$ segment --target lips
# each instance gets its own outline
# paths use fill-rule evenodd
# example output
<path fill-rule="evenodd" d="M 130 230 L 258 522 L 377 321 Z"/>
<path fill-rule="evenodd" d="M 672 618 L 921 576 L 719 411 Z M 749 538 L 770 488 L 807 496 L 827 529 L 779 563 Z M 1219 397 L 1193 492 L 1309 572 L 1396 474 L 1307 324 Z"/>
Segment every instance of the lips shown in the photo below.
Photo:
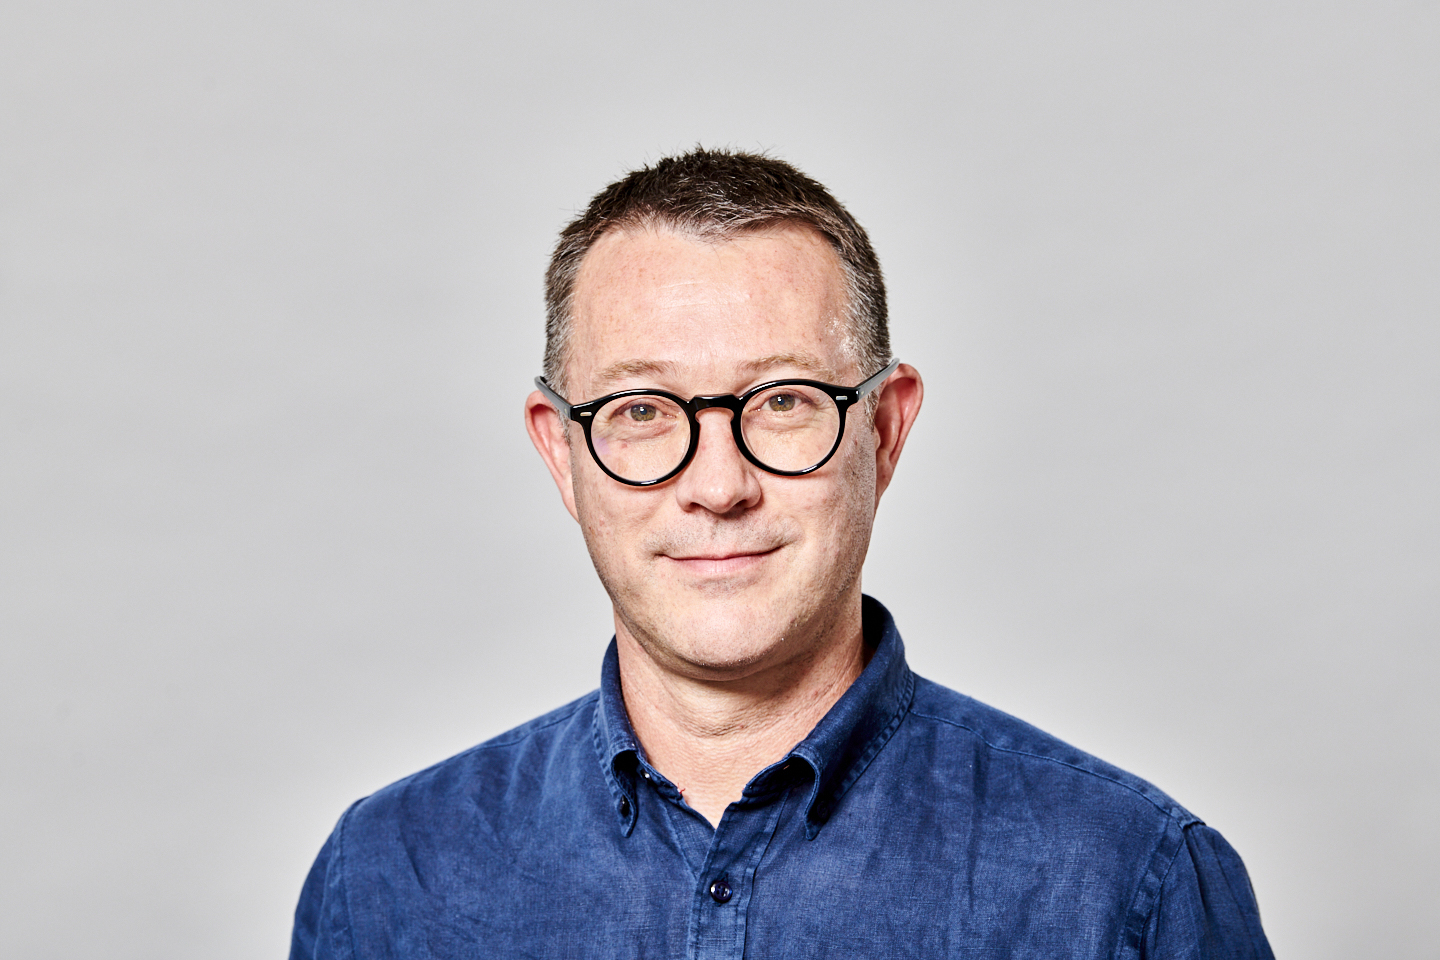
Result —
<path fill-rule="evenodd" d="M 737 549 L 731 550 L 707 551 L 703 553 L 689 554 L 680 554 L 668 553 L 664 555 L 671 559 L 679 561 L 722 561 L 747 557 L 763 556 L 773 552 L 780 547 L 773 547 Z"/>
<path fill-rule="evenodd" d="M 661 554 L 664 558 L 680 568 L 697 575 L 706 576 L 727 576 L 742 573 L 762 563 L 778 550 L 777 547 L 716 550 L 707 550 L 702 553 L 687 555 Z"/>
<path fill-rule="evenodd" d="M 749 515 L 744 523 L 732 522 L 703 525 L 687 525 L 656 530 L 643 543 L 643 550 L 663 567 L 700 576 L 721 576 L 763 566 L 769 558 L 803 539 L 803 530 L 784 518 L 763 519 Z"/>

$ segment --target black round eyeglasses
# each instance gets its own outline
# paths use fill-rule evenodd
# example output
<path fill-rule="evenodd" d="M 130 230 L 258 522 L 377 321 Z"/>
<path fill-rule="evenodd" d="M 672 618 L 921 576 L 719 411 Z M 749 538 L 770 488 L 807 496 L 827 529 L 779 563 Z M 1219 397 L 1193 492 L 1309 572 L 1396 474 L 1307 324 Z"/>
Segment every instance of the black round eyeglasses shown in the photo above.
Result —
<path fill-rule="evenodd" d="M 574 405 L 563 398 L 540 376 L 534 383 L 563 416 L 582 425 L 591 455 L 606 475 L 624 484 L 641 487 L 662 483 L 680 473 L 693 459 L 699 443 L 698 411 L 718 407 L 732 411 L 731 425 L 735 443 L 747 460 L 761 469 L 782 476 L 800 476 L 817 470 L 833 456 L 843 439 L 847 409 L 876 389 L 900 364 L 897 358 L 853 388 L 802 379 L 776 380 L 759 385 L 738 396 L 732 394 L 697 396 L 687 400 L 665 391 L 635 388 Z"/>

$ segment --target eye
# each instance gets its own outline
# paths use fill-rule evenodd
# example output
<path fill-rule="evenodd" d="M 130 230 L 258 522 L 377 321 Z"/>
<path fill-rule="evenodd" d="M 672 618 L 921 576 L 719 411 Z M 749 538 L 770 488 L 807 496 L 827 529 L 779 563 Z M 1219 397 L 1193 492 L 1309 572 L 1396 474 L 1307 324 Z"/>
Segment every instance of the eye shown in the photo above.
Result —
<path fill-rule="evenodd" d="M 796 399 L 793 395 L 787 394 L 778 394 L 771 397 L 766 401 L 766 405 L 769 410 L 776 412 L 787 412 L 793 409 L 796 404 Z"/>
<path fill-rule="evenodd" d="M 653 405 L 646 403 L 636 403 L 629 406 L 626 412 L 630 419 L 640 422 L 646 422 L 654 419 L 657 413 L 656 409 Z"/>

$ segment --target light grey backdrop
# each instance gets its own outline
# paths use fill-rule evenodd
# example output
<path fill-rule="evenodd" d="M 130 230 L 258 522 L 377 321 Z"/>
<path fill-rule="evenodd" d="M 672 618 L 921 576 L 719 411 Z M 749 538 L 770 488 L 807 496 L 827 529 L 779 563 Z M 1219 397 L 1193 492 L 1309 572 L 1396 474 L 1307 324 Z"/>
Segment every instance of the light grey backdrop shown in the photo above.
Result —
<path fill-rule="evenodd" d="M 521 428 L 520 405 L 540 362 L 540 279 L 553 233 L 597 188 L 629 167 L 696 143 L 772 149 L 826 182 L 871 230 L 889 276 L 897 352 L 927 376 L 927 403 L 882 511 L 865 583 L 897 613 L 916 671 L 1007 709 L 1157 782 L 1225 833 L 1246 857 L 1275 948 L 1285 957 L 1436 957 L 1437 607 L 1440 466 L 1437 7 L 1433 4 L 1096 4 L 572 3 L 508 9 L 474 2 L 21 2 L 0 21 L 0 778 L 0 918 L 7 956 L 233 959 L 283 955 L 297 888 L 333 821 L 352 799 L 589 690 L 609 631 L 608 608 L 572 525 Z"/>

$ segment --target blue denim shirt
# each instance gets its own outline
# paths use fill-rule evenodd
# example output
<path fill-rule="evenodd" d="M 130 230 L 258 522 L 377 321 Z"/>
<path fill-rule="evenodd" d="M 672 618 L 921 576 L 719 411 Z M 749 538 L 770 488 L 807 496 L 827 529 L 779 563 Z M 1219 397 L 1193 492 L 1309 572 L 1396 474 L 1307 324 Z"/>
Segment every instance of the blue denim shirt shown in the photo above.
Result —
<path fill-rule="evenodd" d="M 789 756 L 758 773 L 713 829 L 645 757 L 625 713 L 614 643 L 605 656 L 600 690 L 359 801 L 345 813 L 318 856 L 297 907 L 291 958 L 756 958 L 1216 958 L 1272 958 L 1243 863 L 1223 838 L 1153 786 L 985 705 L 913 675 L 889 612 L 866 597 L 864 634 L 875 649 L 863 674 Z"/>

